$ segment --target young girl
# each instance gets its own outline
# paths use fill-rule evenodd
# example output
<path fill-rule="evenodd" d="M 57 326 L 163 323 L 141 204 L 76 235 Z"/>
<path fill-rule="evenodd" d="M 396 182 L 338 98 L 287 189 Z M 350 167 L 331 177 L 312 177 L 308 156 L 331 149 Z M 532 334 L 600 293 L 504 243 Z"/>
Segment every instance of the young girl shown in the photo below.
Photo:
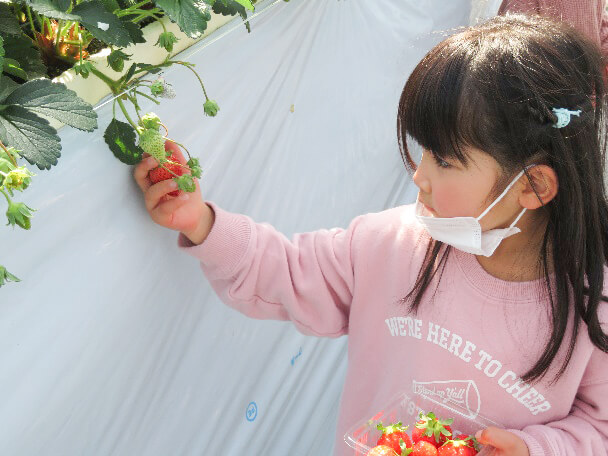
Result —
<path fill-rule="evenodd" d="M 157 164 L 148 158 L 135 168 L 135 179 L 143 191 L 150 216 L 157 224 L 179 231 L 179 247 L 196 258 L 213 288 L 225 303 L 252 318 L 291 320 L 302 333 L 330 337 L 348 336 L 348 366 L 336 434 L 335 454 L 351 454 L 342 437 L 349 427 L 379 411 L 396 393 L 422 387 L 459 396 L 465 383 L 469 392 L 463 405 L 499 424 L 477 433 L 480 441 L 493 447 L 496 455 L 529 456 L 599 456 L 608 454 L 608 311 L 607 296 L 608 210 L 603 179 L 606 144 L 606 98 L 600 50 L 571 27 L 540 18 L 506 15 L 455 34 L 433 48 L 409 76 L 400 100 L 397 126 L 403 160 L 419 189 L 417 203 L 357 217 L 347 228 L 296 234 L 291 241 L 271 227 L 203 201 L 198 186 L 195 193 L 174 198 L 166 195 L 176 188 L 171 180 L 151 185 L 146 173 Z M 424 147 L 419 164 L 410 156 L 408 137 Z"/>

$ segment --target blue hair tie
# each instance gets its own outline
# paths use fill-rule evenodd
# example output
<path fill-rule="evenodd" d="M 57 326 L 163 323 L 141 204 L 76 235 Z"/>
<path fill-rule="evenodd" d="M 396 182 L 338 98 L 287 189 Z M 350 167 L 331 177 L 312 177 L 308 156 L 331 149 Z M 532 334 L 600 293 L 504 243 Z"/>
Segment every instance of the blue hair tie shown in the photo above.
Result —
<path fill-rule="evenodd" d="M 557 117 L 557 122 L 552 126 L 555 128 L 561 128 L 565 127 L 570 123 L 572 115 L 579 116 L 580 118 L 581 110 L 573 111 L 569 110 L 565 108 L 553 108 L 552 110 Z"/>

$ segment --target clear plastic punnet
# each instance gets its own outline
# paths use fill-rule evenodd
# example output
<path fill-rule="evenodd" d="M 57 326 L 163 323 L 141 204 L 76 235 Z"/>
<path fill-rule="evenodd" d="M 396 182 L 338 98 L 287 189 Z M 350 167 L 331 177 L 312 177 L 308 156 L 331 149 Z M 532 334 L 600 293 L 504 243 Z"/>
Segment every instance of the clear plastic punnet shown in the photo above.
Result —
<path fill-rule="evenodd" d="M 385 427 L 393 423 L 402 422 L 403 426 L 409 426 L 407 432 L 410 437 L 415 424 L 420 418 L 420 412 L 426 414 L 432 411 L 439 420 L 453 419 L 451 426 L 454 437 L 463 434 L 474 436 L 476 432 L 489 426 L 504 427 L 500 424 L 479 414 L 479 410 L 470 406 L 471 401 L 466 398 L 456 398 L 437 393 L 435 389 L 427 388 L 424 384 L 414 383 L 412 391 L 402 392 L 397 395 L 381 409 L 372 416 L 363 419 L 350 428 L 344 437 L 345 443 L 353 449 L 352 456 L 366 455 L 376 444 L 382 433 L 377 428 L 377 424 L 382 423 Z M 465 389 L 465 395 L 475 396 L 475 390 Z"/>

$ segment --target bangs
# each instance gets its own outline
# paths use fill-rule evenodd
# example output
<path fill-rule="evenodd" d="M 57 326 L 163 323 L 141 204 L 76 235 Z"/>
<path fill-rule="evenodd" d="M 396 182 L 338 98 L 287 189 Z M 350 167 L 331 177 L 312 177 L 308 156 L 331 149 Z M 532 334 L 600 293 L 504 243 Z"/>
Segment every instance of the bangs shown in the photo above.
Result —
<path fill-rule="evenodd" d="M 405 165 L 413 172 L 417 167 L 410 155 L 407 145 L 408 135 L 425 149 L 441 159 L 455 159 L 467 166 L 469 160 L 463 149 L 467 146 L 484 149 L 484 142 L 478 133 L 484 124 L 484 97 L 475 83 L 473 54 L 475 50 L 469 41 L 460 34 L 451 37 L 437 45 L 416 67 L 406 83 L 399 102 L 397 127 L 399 141 Z"/>

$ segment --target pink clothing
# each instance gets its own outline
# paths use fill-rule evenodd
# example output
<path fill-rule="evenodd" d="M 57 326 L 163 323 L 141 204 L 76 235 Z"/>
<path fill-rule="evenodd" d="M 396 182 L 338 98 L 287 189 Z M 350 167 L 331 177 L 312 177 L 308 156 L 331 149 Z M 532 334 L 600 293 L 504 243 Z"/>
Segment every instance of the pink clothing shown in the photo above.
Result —
<path fill-rule="evenodd" d="M 416 315 L 408 314 L 398 300 L 406 295 L 416 278 L 425 253 L 428 237 L 415 218 L 413 204 L 355 217 L 347 229 L 336 228 L 294 235 L 291 241 L 268 224 L 256 223 L 247 216 L 230 213 L 209 202 L 217 215 L 213 229 L 204 243 L 194 247 L 182 233 L 177 242 L 181 249 L 199 260 L 203 272 L 218 295 L 227 305 L 252 318 L 291 320 L 303 334 L 330 337 L 348 336 L 348 365 L 337 427 L 335 455 L 355 454 L 343 441 L 343 435 L 352 425 L 375 414 L 397 393 L 412 389 L 413 382 L 422 382 L 438 390 L 460 387 L 464 380 L 471 387 L 465 403 L 473 411 L 517 432 L 527 443 L 531 456 L 608 456 L 608 355 L 593 346 L 583 324 L 568 368 L 556 384 L 548 385 L 548 379 L 530 386 L 518 378 L 533 365 L 543 348 L 549 331 L 547 295 L 537 289 L 540 282 L 506 282 L 488 275 L 474 256 L 457 250 L 451 252 L 435 295 L 428 293 Z M 600 317 L 605 332 L 608 328 L 608 304 L 602 303 Z M 549 373 L 549 380 L 563 358 L 563 349 Z"/>
<path fill-rule="evenodd" d="M 504 14 L 508 12 L 534 13 L 549 16 L 569 23 L 578 29 L 590 38 L 600 46 L 604 55 L 608 58 L 608 15 L 606 12 L 606 0 L 504 0 L 499 10 L 499 14 Z"/>

